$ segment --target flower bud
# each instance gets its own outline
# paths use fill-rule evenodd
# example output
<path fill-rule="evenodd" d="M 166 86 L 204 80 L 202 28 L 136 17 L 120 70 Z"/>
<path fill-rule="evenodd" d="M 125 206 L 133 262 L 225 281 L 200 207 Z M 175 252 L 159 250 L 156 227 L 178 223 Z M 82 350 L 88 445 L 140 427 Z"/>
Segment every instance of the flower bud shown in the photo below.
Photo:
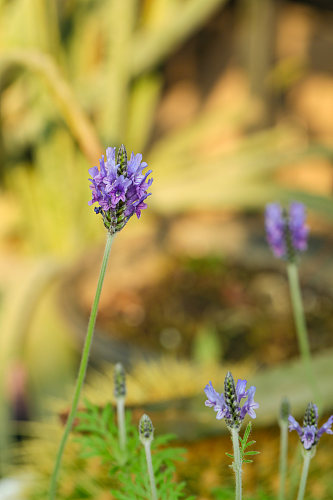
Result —
<path fill-rule="evenodd" d="M 125 371 L 122 364 L 118 362 L 115 366 L 114 373 L 114 394 L 116 399 L 123 397 L 123 399 L 126 395 L 126 378 Z"/>
<path fill-rule="evenodd" d="M 288 423 L 288 418 L 290 414 L 291 409 L 289 401 L 286 397 L 281 401 L 280 412 L 280 419 L 283 423 L 284 422 Z"/>
<path fill-rule="evenodd" d="M 143 414 L 140 420 L 139 425 L 139 433 L 140 441 L 144 444 L 151 442 L 153 439 L 154 428 L 152 422 L 150 418 L 147 414 Z"/>

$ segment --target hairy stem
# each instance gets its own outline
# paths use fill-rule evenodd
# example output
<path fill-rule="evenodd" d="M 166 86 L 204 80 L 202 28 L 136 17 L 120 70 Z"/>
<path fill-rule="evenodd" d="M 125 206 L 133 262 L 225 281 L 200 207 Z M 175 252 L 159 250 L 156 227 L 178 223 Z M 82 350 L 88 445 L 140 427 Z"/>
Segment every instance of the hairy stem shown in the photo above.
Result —
<path fill-rule="evenodd" d="M 152 463 L 151 452 L 151 442 L 149 441 L 144 443 L 146 457 L 147 465 L 148 472 L 151 490 L 151 500 L 157 500 L 157 494 L 155 480 Z"/>
<path fill-rule="evenodd" d="M 311 358 L 311 353 L 309 344 L 308 335 L 303 305 L 299 281 L 298 269 L 296 263 L 288 263 L 287 268 L 288 277 L 293 313 L 297 335 L 298 343 L 305 372 L 309 385 L 312 389 L 314 397 L 319 402 L 318 406 L 320 406 L 321 399 L 318 385 L 314 373 Z"/>
<path fill-rule="evenodd" d="M 126 437 L 125 416 L 125 411 L 124 413 L 125 405 L 125 398 L 121 397 L 119 397 L 116 402 L 117 404 L 117 420 L 118 428 L 119 442 L 119 446 L 122 452 L 124 452 L 126 447 Z"/>
<path fill-rule="evenodd" d="M 236 486 L 235 500 L 242 500 L 242 464 L 239 446 L 239 431 L 235 429 L 231 429 L 231 433 L 233 446 L 234 456 L 234 461 L 233 466 L 235 474 Z"/>
<path fill-rule="evenodd" d="M 285 500 L 286 477 L 287 469 L 287 463 L 288 441 L 288 422 L 280 420 L 280 449 L 279 470 L 280 474 L 279 495 L 279 500 Z"/>
<path fill-rule="evenodd" d="M 305 451 L 304 454 L 304 459 L 302 473 L 298 491 L 297 500 L 303 500 L 305 491 L 308 474 L 310 462 L 313 455 L 313 454 L 311 450 L 309 451 Z"/>
<path fill-rule="evenodd" d="M 93 336 L 95 323 L 97 315 L 98 307 L 104 279 L 112 243 L 114 236 L 108 233 L 104 254 L 99 277 L 95 296 L 92 308 L 88 325 L 87 332 L 83 349 L 79 369 L 78 376 L 71 408 L 66 423 L 62 439 L 60 443 L 50 483 L 49 500 L 55 500 L 57 480 L 66 443 L 73 425 L 85 377 Z"/>

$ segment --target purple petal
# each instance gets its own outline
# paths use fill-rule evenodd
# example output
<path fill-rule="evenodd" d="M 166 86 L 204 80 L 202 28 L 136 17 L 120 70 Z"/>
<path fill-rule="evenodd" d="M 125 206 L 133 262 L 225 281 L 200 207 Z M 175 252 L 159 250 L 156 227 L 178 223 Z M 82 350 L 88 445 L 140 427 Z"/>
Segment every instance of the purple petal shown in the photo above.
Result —
<path fill-rule="evenodd" d="M 289 423 L 289 431 L 291 431 L 296 430 L 300 437 L 302 436 L 303 432 L 303 430 L 299 423 L 298 423 L 292 415 L 289 415 L 288 419 Z"/>
<path fill-rule="evenodd" d="M 329 434 L 333 434 L 331 427 L 333 423 L 333 415 L 331 415 L 326 423 L 318 430 L 317 435 L 318 439 L 325 433 Z"/>
<path fill-rule="evenodd" d="M 315 443 L 316 437 L 316 426 L 312 425 L 314 426 L 306 426 L 303 430 L 303 434 L 301 438 L 303 445 L 306 450 L 310 449 Z"/>
<path fill-rule="evenodd" d="M 237 399 L 238 402 L 240 402 L 243 397 L 244 399 L 247 395 L 248 391 L 246 391 L 246 387 L 247 381 L 245 380 L 238 379 L 236 387 Z"/>
<path fill-rule="evenodd" d="M 306 217 L 305 208 L 303 204 L 299 202 L 291 202 L 289 210 L 289 226 L 291 234 L 293 247 L 299 251 L 303 251 L 307 249 L 307 238 L 309 229 L 305 222 L 306 222 Z"/>
<path fill-rule="evenodd" d="M 256 417 L 255 409 L 259 408 L 259 404 L 255 402 L 254 401 L 254 397 L 256 389 L 256 387 L 255 386 L 251 386 L 248 390 L 247 392 L 247 396 L 248 398 L 241 409 L 241 418 L 244 418 L 247 413 L 251 418 L 255 419 Z"/>
<path fill-rule="evenodd" d="M 218 392 L 213 388 L 212 383 L 210 380 L 209 384 L 206 385 L 204 389 L 204 391 L 207 397 L 207 401 L 205 402 L 206 406 L 214 406 L 219 400 L 220 396 Z"/>
<path fill-rule="evenodd" d="M 285 224 L 281 207 L 278 203 L 271 203 L 266 206 L 265 217 L 265 224 L 267 240 L 273 252 L 276 257 L 281 257 L 285 256 L 286 252 L 285 236 L 284 231 Z"/>

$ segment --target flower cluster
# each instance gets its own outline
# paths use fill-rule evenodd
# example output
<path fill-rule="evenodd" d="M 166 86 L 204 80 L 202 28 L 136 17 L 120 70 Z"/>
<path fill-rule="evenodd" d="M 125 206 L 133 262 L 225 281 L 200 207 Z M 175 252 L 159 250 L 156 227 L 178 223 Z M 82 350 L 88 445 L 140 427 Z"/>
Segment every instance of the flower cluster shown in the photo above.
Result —
<path fill-rule="evenodd" d="M 140 219 L 141 211 L 147 207 L 145 200 L 151 193 L 146 192 L 153 182 L 153 178 L 147 179 L 152 170 L 148 170 L 144 175 L 142 170 L 147 167 L 147 163 L 142 162 L 142 155 L 132 153 L 128 161 L 125 146 L 121 145 L 116 156 L 116 147 L 110 147 L 106 149 L 106 161 L 103 154 L 99 161 L 100 165 L 99 169 L 95 166 L 89 169 L 92 194 L 92 200 L 88 202 L 91 205 L 98 202 L 98 206 L 94 209 L 96 213 L 102 215 L 105 227 L 112 233 L 119 231 L 123 228 L 134 213 Z"/>
<path fill-rule="evenodd" d="M 258 403 L 254 402 L 254 396 L 256 389 L 253 385 L 247 391 L 246 388 L 247 381 L 239 379 L 236 386 L 232 375 L 229 371 L 225 377 L 224 388 L 224 393 L 219 394 L 213 387 L 211 381 L 206 386 L 204 390 L 207 397 L 205 405 L 209 407 L 213 407 L 215 412 L 217 412 L 216 418 L 220 419 L 224 418 L 228 427 L 239 429 L 247 413 L 252 419 L 257 418 L 254 410 L 260 407 Z M 241 407 L 241 399 L 247 399 Z"/>
<path fill-rule="evenodd" d="M 305 222 L 306 219 L 305 208 L 303 204 L 299 202 L 292 202 L 289 207 L 289 212 L 282 210 L 281 206 L 277 203 L 271 203 L 266 206 L 265 223 L 267 238 L 269 244 L 275 256 L 281 258 L 286 258 L 292 260 L 297 252 L 301 252 L 307 249 L 307 236 L 309 230 Z"/>
<path fill-rule="evenodd" d="M 309 450 L 317 444 L 321 436 L 325 433 L 329 434 L 333 434 L 331 427 L 333 423 L 333 415 L 330 416 L 328 420 L 323 426 L 318 429 L 318 410 L 316 405 L 312 403 L 309 403 L 306 409 L 303 422 L 303 427 L 301 427 L 297 421 L 290 414 L 288 419 L 289 421 L 289 431 L 296 430 L 305 449 L 305 450 Z"/>

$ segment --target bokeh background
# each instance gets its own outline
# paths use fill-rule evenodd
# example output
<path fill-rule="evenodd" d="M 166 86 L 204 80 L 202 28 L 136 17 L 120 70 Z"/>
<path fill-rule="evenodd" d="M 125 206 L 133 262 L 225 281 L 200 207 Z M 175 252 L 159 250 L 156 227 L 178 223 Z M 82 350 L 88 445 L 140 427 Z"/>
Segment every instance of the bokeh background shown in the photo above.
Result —
<path fill-rule="evenodd" d="M 333 3 L 327 0 L 0 0 L 0 376 L 0 401 L 1 475 L 6 476 L 17 462 L 15 448 L 30 432 L 28 423 L 66 413 L 94 292 L 105 239 L 104 226 L 88 204 L 88 167 L 95 165 L 107 146 L 125 144 L 129 152 L 142 152 L 155 176 L 148 208 L 139 222 L 132 219 L 114 243 L 98 319 L 86 394 L 101 406 L 112 399 L 112 364 L 121 360 L 131 373 L 129 402 L 135 408 L 150 408 L 158 430 L 174 430 L 189 448 L 188 463 L 180 472 L 200 498 L 206 499 L 214 486 L 228 483 L 229 472 L 223 456 L 228 447 L 219 424 L 203 405 L 202 387 L 211 379 L 221 385 L 227 368 L 257 384 L 259 402 L 257 443 L 262 453 L 245 477 L 245 487 L 256 492 L 259 480 L 266 491 L 277 489 L 278 409 L 282 396 L 288 395 L 296 416 L 301 414 L 311 396 L 300 367 L 283 263 L 274 260 L 265 242 L 263 212 L 268 201 L 302 201 L 307 205 L 311 235 L 308 253 L 302 258 L 300 270 L 312 350 L 324 397 L 323 413 L 333 411 L 332 375 L 333 189 Z M 324 500 L 333 497 L 332 447 L 327 436 L 320 449 L 310 478 L 313 498 Z M 297 464 L 296 439 L 290 457 Z"/>

